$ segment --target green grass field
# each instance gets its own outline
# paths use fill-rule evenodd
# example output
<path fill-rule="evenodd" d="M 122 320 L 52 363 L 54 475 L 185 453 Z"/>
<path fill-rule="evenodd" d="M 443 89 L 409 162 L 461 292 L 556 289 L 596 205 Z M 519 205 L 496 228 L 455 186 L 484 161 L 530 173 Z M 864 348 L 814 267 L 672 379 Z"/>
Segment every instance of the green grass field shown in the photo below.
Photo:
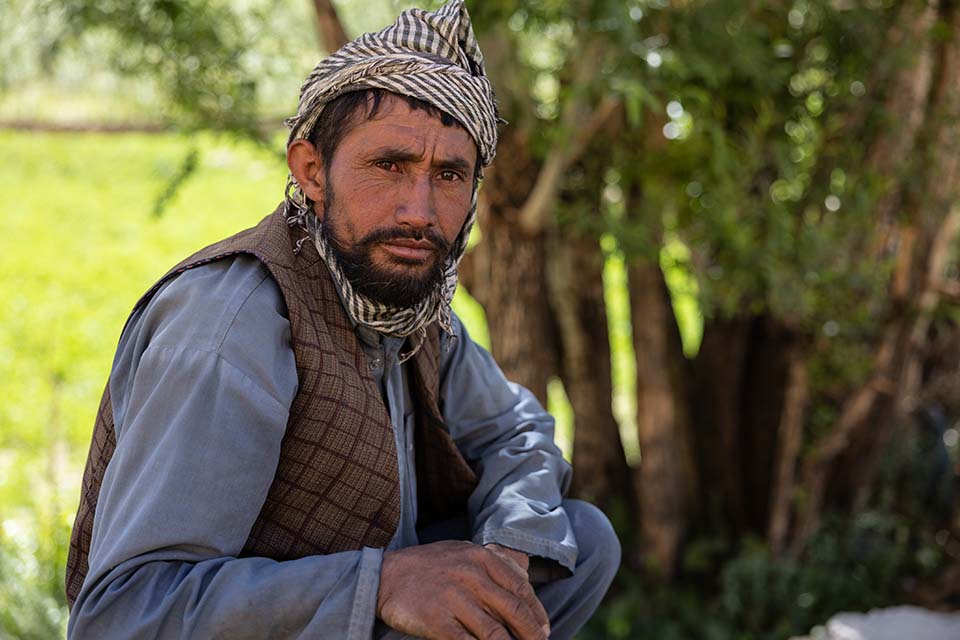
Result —
<path fill-rule="evenodd" d="M 2 233 L 0 237 L 0 436 L 0 527 L 0 637 L 44 637 L 61 628 L 65 617 L 58 593 L 68 531 L 79 496 L 79 480 L 97 406 L 125 318 L 136 299 L 165 270 L 194 249 L 256 222 L 277 204 L 286 173 L 277 155 L 222 139 L 148 135 L 30 134 L 0 132 L 0 180 Z M 153 204 L 193 143 L 202 149 L 197 173 L 186 183 L 160 218 L 153 214 Z"/>

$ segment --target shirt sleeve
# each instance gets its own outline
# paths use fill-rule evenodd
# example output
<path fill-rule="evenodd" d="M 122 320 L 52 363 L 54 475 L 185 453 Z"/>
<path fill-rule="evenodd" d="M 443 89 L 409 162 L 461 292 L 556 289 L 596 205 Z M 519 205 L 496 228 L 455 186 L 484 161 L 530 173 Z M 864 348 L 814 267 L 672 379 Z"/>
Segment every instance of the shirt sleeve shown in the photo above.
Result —
<path fill-rule="evenodd" d="M 478 473 L 479 483 L 468 501 L 468 514 L 473 527 L 473 542 L 480 544 L 495 543 L 554 561 L 572 572 L 577 556 L 577 545 L 570 522 L 562 506 L 562 499 L 570 485 L 571 469 L 554 441 L 554 421 L 528 389 L 507 380 L 489 353 L 471 339 L 459 318 L 454 317 L 455 339 L 446 343 L 441 370 L 441 395 L 445 420 L 460 451 Z"/>
<path fill-rule="evenodd" d="M 68 634 L 70 638 L 281 638 L 320 637 L 371 638 L 383 552 L 373 548 L 280 562 L 264 557 L 239 557 L 272 482 L 297 380 L 287 320 L 278 288 L 257 261 L 247 258 L 200 267 L 181 276 L 158 294 L 124 331 L 110 384 L 116 414 L 117 447 L 101 486 L 90 552 L 90 571 L 71 613 Z"/>

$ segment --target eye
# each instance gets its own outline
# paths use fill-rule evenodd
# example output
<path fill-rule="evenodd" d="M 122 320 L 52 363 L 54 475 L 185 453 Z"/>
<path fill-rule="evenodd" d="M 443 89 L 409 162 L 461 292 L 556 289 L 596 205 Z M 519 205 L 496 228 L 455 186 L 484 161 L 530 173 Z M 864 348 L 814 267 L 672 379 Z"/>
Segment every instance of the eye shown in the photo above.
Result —
<path fill-rule="evenodd" d="M 393 161 L 387 160 L 378 160 L 373 164 L 377 167 L 383 169 L 387 171 L 399 171 L 399 167 L 397 163 Z"/>
<path fill-rule="evenodd" d="M 451 170 L 443 170 L 438 174 L 440 179 L 444 181 L 458 181 L 464 179 L 461 175 L 455 171 Z"/>

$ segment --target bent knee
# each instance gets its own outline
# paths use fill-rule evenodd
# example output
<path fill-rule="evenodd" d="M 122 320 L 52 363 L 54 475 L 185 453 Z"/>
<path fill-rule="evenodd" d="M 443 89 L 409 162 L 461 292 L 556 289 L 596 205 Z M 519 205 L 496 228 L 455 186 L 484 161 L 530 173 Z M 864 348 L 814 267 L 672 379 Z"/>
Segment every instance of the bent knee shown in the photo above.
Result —
<path fill-rule="evenodd" d="M 619 568 L 621 557 L 621 544 L 609 520 L 603 512 L 592 504 L 580 500 L 568 499 L 563 501 L 563 506 L 571 522 L 578 548 L 577 570 L 583 565 L 595 565 L 596 569 L 612 576 Z"/>

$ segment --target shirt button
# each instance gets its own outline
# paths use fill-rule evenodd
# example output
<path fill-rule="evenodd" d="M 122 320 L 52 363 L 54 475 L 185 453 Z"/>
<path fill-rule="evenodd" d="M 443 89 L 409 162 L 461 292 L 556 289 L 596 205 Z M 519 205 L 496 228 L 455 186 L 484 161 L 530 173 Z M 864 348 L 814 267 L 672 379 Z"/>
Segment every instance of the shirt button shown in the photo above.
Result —
<path fill-rule="evenodd" d="M 382 364 L 382 360 L 379 358 L 373 358 L 375 359 L 370 360 L 369 364 L 370 368 L 375 370 L 380 368 Z"/>

